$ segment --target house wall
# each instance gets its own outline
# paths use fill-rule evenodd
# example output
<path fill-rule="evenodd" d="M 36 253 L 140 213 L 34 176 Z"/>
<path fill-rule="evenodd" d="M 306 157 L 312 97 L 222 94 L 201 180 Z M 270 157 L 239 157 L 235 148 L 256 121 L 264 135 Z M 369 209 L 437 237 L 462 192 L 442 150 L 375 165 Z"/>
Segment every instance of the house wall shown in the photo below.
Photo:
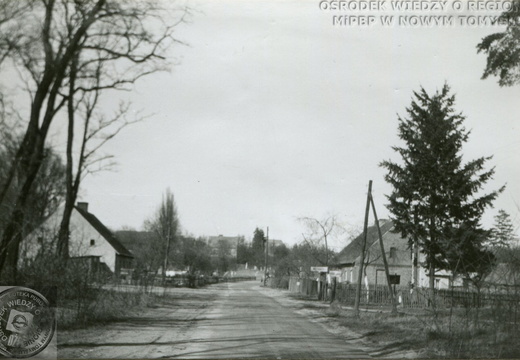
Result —
<path fill-rule="evenodd" d="M 408 286 L 412 280 L 412 260 L 411 251 L 408 247 L 408 241 L 402 238 L 399 234 L 388 232 L 383 234 L 386 258 L 389 268 L 389 275 L 398 275 L 400 278 L 399 286 Z M 373 286 L 378 285 L 387 285 L 384 263 L 381 252 L 380 243 L 376 240 L 368 250 L 365 261 L 369 263 L 366 270 L 366 279 L 363 277 L 363 282 L 367 281 L 369 285 Z M 355 266 L 343 269 L 340 281 L 352 283 L 357 283 L 359 266 Z M 360 256 L 355 260 L 358 264 L 360 261 Z"/>
<path fill-rule="evenodd" d="M 363 283 L 367 280 L 369 285 L 373 286 L 378 285 L 387 285 L 387 281 L 384 267 L 383 265 L 379 266 L 369 265 L 366 270 L 366 280 L 363 277 Z M 411 267 L 409 268 L 405 266 L 389 266 L 389 275 L 400 275 L 400 281 L 399 286 L 409 286 L 411 279 Z M 358 267 L 348 267 L 340 270 L 341 275 L 338 278 L 338 282 L 357 283 L 358 277 Z"/>
<path fill-rule="evenodd" d="M 381 285 L 387 285 L 386 276 L 384 266 L 369 265 L 366 270 L 368 283 L 370 286 Z M 411 266 L 389 266 L 389 275 L 400 275 L 400 282 L 398 286 L 410 286 L 412 279 L 412 270 Z M 337 271 L 341 274 L 337 277 L 339 282 L 356 284 L 358 277 L 358 267 L 347 267 Z M 443 271 L 436 272 L 435 285 L 436 289 L 446 289 L 450 287 L 450 280 L 447 273 Z M 429 287 L 429 278 L 426 269 L 421 267 L 417 269 L 418 277 L 417 286 L 426 288 Z M 456 279 L 453 283 L 454 286 L 462 286 L 462 279 Z M 363 284 L 365 284 L 365 278 L 363 278 Z"/>
<path fill-rule="evenodd" d="M 389 232 L 383 234 L 385 253 L 387 262 L 389 267 L 396 266 L 396 267 L 407 266 L 411 267 L 412 260 L 411 251 L 408 247 L 408 240 L 402 238 L 400 234 Z M 381 254 L 380 244 L 377 240 L 370 248 L 366 261 L 375 266 L 383 266 L 384 264 Z"/>
<path fill-rule="evenodd" d="M 435 273 L 435 282 L 434 286 L 438 289 L 448 289 L 451 285 L 456 286 L 462 286 L 463 282 L 462 278 L 451 279 L 451 273 L 444 270 L 437 270 Z M 418 263 L 419 265 L 417 271 L 418 272 L 417 277 L 417 286 L 422 287 L 429 288 L 429 280 L 428 271 L 423 265 L 425 264 L 426 258 L 425 254 L 419 253 Z"/>
<path fill-rule="evenodd" d="M 449 273 L 443 270 L 444 271 L 436 271 L 435 282 L 435 288 L 440 289 L 446 289 L 450 288 L 450 282 L 451 282 L 450 278 Z M 418 268 L 418 286 L 428 288 L 429 286 L 429 278 L 427 270 L 423 267 Z M 452 286 L 462 286 L 462 279 L 454 279 Z"/>
<path fill-rule="evenodd" d="M 346 267 L 339 270 L 337 271 L 341 274 L 337 277 L 337 281 L 345 283 L 351 283 L 355 282 L 352 280 L 354 279 L 353 274 L 353 268 L 351 267 Z"/>
<path fill-rule="evenodd" d="M 413 282 L 415 286 L 422 287 L 429 287 L 429 278 L 427 274 L 427 270 L 421 265 L 425 260 L 425 254 L 419 254 L 414 277 L 412 264 L 413 262 L 412 251 L 408 247 L 408 240 L 402 238 L 400 234 L 389 231 L 383 234 L 385 252 L 390 275 L 400 275 L 400 281 L 399 286 L 408 286 Z M 367 280 L 370 286 L 379 285 L 387 285 L 386 275 L 384 269 L 384 263 L 381 255 L 381 251 L 379 241 L 375 241 L 368 250 L 365 261 L 369 263 L 366 271 L 367 275 L 367 279 L 363 279 L 363 283 Z M 342 269 L 338 280 L 341 282 L 357 283 L 358 277 L 358 266 L 350 266 Z M 435 287 L 439 289 L 445 289 L 450 287 L 450 280 L 449 273 L 445 271 L 436 271 Z M 456 279 L 452 284 L 456 286 L 462 286 L 462 279 Z M 359 265 L 360 257 L 357 257 L 355 262 Z"/>
<path fill-rule="evenodd" d="M 84 256 L 100 256 L 100 261 L 105 263 L 112 272 L 116 273 L 116 251 L 94 227 L 87 222 L 79 212 L 74 209 L 71 218 L 71 224 L 70 228 L 71 234 L 69 244 L 69 252 L 71 257 Z M 90 246 L 91 240 L 94 240 L 94 245 Z"/>
<path fill-rule="evenodd" d="M 105 263 L 109 267 L 112 272 L 116 273 L 116 251 L 96 230 L 93 226 L 88 223 L 78 211 L 74 209 L 71 216 L 70 229 L 69 253 L 71 257 L 88 256 L 100 256 L 100 261 Z M 35 258 L 40 251 L 50 251 L 56 246 L 55 241 L 61 219 L 62 208 L 48 218 L 45 223 L 26 237 L 22 243 L 21 250 L 20 262 Z M 94 240 L 94 245 L 90 246 L 90 240 Z"/>
<path fill-rule="evenodd" d="M 372 266 L 367 268 L 367 275 L 368 281 L 370 285 L 376 285 L 387 286 L 387 280 L 384 266 Z M 399 275 L 399 284 L 396 286 L 408 286 L 411 282 L 412 278 L 411 273 L 411 267 L 403 266 L 389 266 L 389 275 Z"/>

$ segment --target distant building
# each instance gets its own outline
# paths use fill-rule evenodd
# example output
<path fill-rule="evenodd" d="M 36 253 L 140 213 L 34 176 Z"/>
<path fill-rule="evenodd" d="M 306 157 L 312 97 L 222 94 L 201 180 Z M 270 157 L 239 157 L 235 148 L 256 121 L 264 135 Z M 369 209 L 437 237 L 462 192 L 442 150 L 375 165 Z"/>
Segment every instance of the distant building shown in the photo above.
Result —
<path fill-rule="evenodd" d="M 216 236 L 211 236 L 206 239 L 206 244 L 210 247 L 211 251 L 211 256 L 214 257 L 227 256 L 225 257 L 237 258 L 237 249 L 239 244 L 243 244 L 245 240 L 244 236 L 238 236 L 232 237 L 220 235 Z"/>
<path fill-rule="evenodd" d="M 118 278 L 130 276 L 133 268 L 133 256 L 130 252 L 97 217 L 88 211 L 88 202 L 79 202 L 74 208 L 71 216 L 70 225 L 69 252 L 70 258 L 75 261 L 80 261 L 88 265 L 88 269 L 107 269 Z M 20 261 L 30 261 L 47 252 L 55 252 L 56 238 L 61 220 L 63 210 L 61 207 L 22 241 Z"/>

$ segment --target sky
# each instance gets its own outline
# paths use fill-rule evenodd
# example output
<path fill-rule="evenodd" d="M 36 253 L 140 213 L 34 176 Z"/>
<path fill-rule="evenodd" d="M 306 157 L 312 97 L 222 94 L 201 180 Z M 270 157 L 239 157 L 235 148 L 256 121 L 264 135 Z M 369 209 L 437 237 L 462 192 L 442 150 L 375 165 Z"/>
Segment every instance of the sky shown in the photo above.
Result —
<path fill-rule="evenodd" d="M 495 178 L 485 187 L 488 192 L 507 183 L 507 188 L 483 218 L 483 224 L 489 227 L 500 208 L 510 213 L 517 227 L 520 223 L 520 169 L 517 159 L 520 148 L 517 102 L 520 95 L 520 86 L 500 89 L 495 78 L 480 80 L 487 59 L 475 47 L 484 36 L 505 29 L 499 26 L 443 25 L 419 26 L 405 25 L 381 26 L 381 16 L 425 16 L 496 15 L 500 12 L 487 10 L 456 12 L 449 1 L 444 11 L 429 10 L 389 11 L 390 0 L 378 11 L 326 10 L 331 4 L 313 0 L 212 1 L 196 0 L 187 3 L 193 10 L 188 23 L 178 26 L 176 37 L 187 44 L 173 46 L 168 53 L 176 64 L 170 71 L 152 75 L 137 82 L 132 92 L 119 95 L 132 102 L 132 109 L 149 115 L 146 120 L 126 128 L 103 149 L 114 156 L 118 164 L 113 171 L 102 172 L 85 178 L 79 200 L 88 202 L 90 211 L 109 227 L 115 230 L 125 227 L 141 229 L 144 221 L 152 216 L 160 204 L 163 193 L 169 187 L 174 194 L 183 232 L 197 236 L 242 235 L 250 240 L 256 227 L 269 230 L 269 237 L 291 245 L 302 241 L 305 228 L 298 217 L 311 217 L 321 220 L 335 214 L 348 229 L 362 228 L 369 179 L 373 181 L 373 193 L 379 218 L 389 218 L 385 196 L 391 192 L 379 163 L 386 159 L 399 160 L 390 147 L 401 144 L 397 135 L 397 115 L 404 115 L 413 95 L 422 86 L 431 94 L 448 82 L 456 96 L 455 108 L 467 117 L 465 125 L 472 133 L 464 148 L 465 160 L 494 155 L 487 167 L 496 166 Z M 341 21 L 363 21 L 356 15 L 373 16 L 376 22 L 370 26 L 334 24 L 334 16 L 348 16 Z M 337 251 L 347 244 L 344 236 L 331 242 Z"/>

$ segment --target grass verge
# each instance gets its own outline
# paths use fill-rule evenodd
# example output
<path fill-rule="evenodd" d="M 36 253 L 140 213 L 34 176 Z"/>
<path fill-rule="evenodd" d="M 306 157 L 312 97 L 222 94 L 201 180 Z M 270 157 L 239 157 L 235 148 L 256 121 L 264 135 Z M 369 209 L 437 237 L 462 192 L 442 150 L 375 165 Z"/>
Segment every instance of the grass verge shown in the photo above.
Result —
<path fill-rule="evenodd" d="M 58 329 L 73 329 L 85 327 L 98 323 L 103 323 L 120 320 L 140 312 L 147 307 L 153 306 L 160 295 L 141 292 L 123 292 L 112 290 L 98 289 L 90 292 L 81 297 L 65 299 L 59 301 L 57 309 L 57 317 Z"/>
<path fill-rule="evenodd" d="M 416 353 L 418 358 L 434 358 L 491 359 L 520 358 L 520 347 L 518 327 L 497 326 L 496 322 L 481 309 L 477 317 L 474 308 L 471 312 L 466 309 L 456 309 L 434 312 L 428 309 L 400 309 L 399 315 L 392 315 L 388 309 L 362 309 L 358 317 L 352 308 L 342 306 L 337 302 L 324 307 L 324 303 L 305 296 L 291 294 L 292 298 L 304 301 L 303 307 L 319 311 L 332 321 L 358 334 L 374 350 L 373 357 L 390 358 L 399 353 L 408 351 Z"/>

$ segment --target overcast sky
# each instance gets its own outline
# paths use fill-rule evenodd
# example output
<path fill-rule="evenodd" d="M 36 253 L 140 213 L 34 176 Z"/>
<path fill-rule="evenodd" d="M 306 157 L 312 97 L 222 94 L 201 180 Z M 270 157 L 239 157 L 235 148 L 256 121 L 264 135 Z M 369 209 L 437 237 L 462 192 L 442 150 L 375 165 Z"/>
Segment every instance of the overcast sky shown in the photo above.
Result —
<path fill-rule="evenodd" d="M 507 183 L 507 188 L 484 218 L 484 225 L 491 226 L 498 209 L 506 209 L 519 224 L 520 188 L 518 106 L 520 87 L 500 88 L 495 79 L 480 80 L 486 59 L 476 53 L 476 46 L 483 36 L 504 29 L 497 26 L 441 26 L 421 27 L 399 26 L 383 27 L 376 23 L 370 27 L 333 25 L 333 15 L 360 15 L 352 11 L 320 11 L 320 1 L 199 1 L 189 3 L 195 10 L 189 23 L 178 28 L 177 37 L 190 45 L 171 48 L 171 55 L 180 61 L 169 73 L 156 74 L 138 82 L 133 93 L 123 95 L 133 101 L 133 108 L 153 115 L 145 121 L 127 128 L 104 149 L 116 157 L 118 170 L 89 177 L 82 184 L 81 200 L 89 202 L 91 212 L 112 229 L 128 226 L 138 229 L 159 205 L 165 189 L 169 186 L 174 193 L 183 230 L 194 235 L 243 235 L 250 239 L 255 227 L 270 228 L 270 237 L 292 244 L 301 241 L 303 228 L 296 220 L 300 215 L 321 219 L 335 213 L 349 226 L 362 227 L 368 181 L 373 180 L 373 191 L 380 218 L 388 217 L 385 195 L 391 190 L 384 180 L 385 171 L 377 165 L 384 159 L 397 159 L 390 147 L 400 144 L 397 135 L 397 114 L 404 115 L 414 92 L 422 86 L 431 94 L 447 81 L 457 95 L 456 108 L 467 116 L 466 127 L 473 130 L 464 150 L 466 159 L 495 155 L 489 166 L 496 166 L 496 176 L 486 189 L 493 190 Z M 457 15 L 453 12 L 414 11 L 395 15 Z M 364 15 L 378 16 L 389 13 L 373 11 Z M 333 244 L 338 249 L 346 243 L 338 241 Z"/>

